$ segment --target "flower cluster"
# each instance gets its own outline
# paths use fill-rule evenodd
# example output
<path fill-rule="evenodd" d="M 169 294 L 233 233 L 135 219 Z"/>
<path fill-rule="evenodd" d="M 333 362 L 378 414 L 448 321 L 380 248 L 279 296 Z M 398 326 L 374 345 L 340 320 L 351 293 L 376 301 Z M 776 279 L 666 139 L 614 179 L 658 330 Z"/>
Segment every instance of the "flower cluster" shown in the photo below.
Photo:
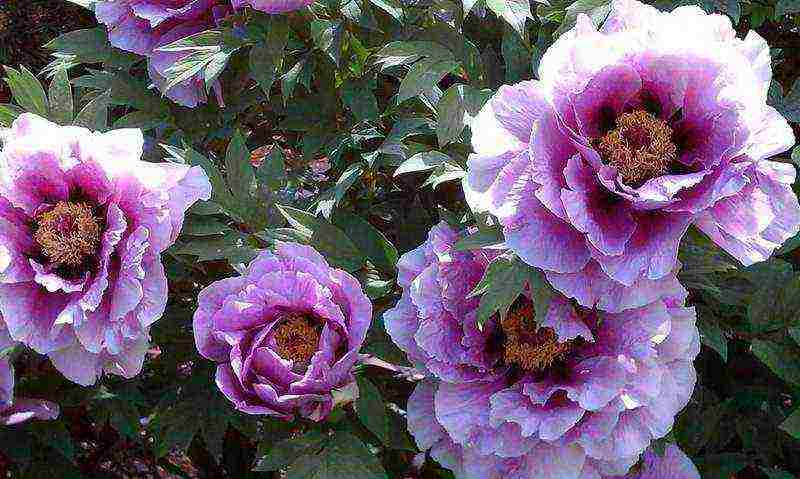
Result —
<path fill-rule="evenodd" d="M 767 159 L 792 147 L 795 138 L 786 120 L 765 102 L 771 78 L 769 47 L 754 31 L 739 40 L 726 16 L 704 14 L 698 7 L 682 7 L 666 14 L 633 0 L 617 0 L 599 32 L 585 15 L 543 55 L 538 80 L 501 87 L 472 124 L 475 154 L 470 157 L 465 193 L 473 208 L 499 217 L 509 247 L 528 263 L 544 270 L 554 287 L 588 307 L 598 306 L 609 311 L 621 311 L 620 296 L 652 295 L 675 270 L 679 242 L 690 225 L 695 225 L 724 249 L 747 265 L 765 259 L 800 227 L 800 206 L 791 186 L 796 177 L 793 165 Z"/>
<path fill-rule="evenodd" d="M 162 47 L 214 27 L 235 8 L 247 6 L 269 13 L 283 13 L 299 9 L 309 4 L 307 0 L 233 0 L 232 4 L 227 0 L 101 0 L 95 7 L 96 16 L 99 22 L 106 25 L 110 42 L 115 47 L 147 57 L 149 74 L 154 83 L 166 96 L 180 105 L 192 108 L 207 101 L 204 75 L 200 72 L 169 88 L 166 78 L 171 67 L 190 54 L 184 51 L 163 51 Z M 215 82 L 213 87 L 219 103 L 223 104 L 220 82 Z"/>
<path fill-rule="evenodd" d="M 199 199 L 210 199 L 211 185 L 202 168 L 173 164 L 156 164 L 142 161 L 143 139 L 140 130 L 118 130 L 98 134 L 79 127 L 61 127 L 32 114 L 22 114 L 5 136 L 0 158 L 0 310 L 12 339 L 48 356 L 59 371 L 72 381 L 85 385 L 92 384 L 105 371 L 131 378 L 139 372 L 149 343 L 149 327 L 163 315 L 167 300 L 167 285 L 160 254 L 175 241 L 181 229 L 186 209 Z"/>
<path fill-rule="evenodd" d="M 333 390 L 344 388 L 353 382 L 352 369 L 359 357 L 359 352 L 372 318 L 372 306 L 357 280 L 344 271 L 331 268 L 320 254 L 310 247 L 293 243 L 278 243 L 275 253 L 263 252 L 251 263 L 244 275 L 215 282 L 200 293 L 194 321 L 194 332 L 198 350 L 205 357 L 219 363 L 216 376 L 217 385 L 238 410 L 251 414 L 262 414 L 290 421 L 296 415 L 316 421 L 324 420 L 333 408 Z"/>
<path fill-rule="evenodd" d="M 49 420 L 57 418 L 59 414 L 59 407 L 55 404 L 48 401 L 14 397 L 14 388 L 15 382 L 14 373 L 11 363 L 3 355 L 16 344 L 10 337 L 1 316 L 0 318 L 0 425 L 9 426 L 18 424 L 31 419 Z"/>
<path fill-rule="evenodd" d="M 467 295 L 479 282 L 489 262 L 499 253 L 495 250 L 456 251 L 452 247 L 462 236 L 442 222 L 430 232 L 427 243 L 401 257 L 398 266 L 403 295 L 396 307 L 384 315 L 387 331 L 418 369 L 426 372 L 430 379 L 418 385 L 408 404 L 408 425 L 419 446 L 463 479 L 529 478 L 559 479 L 624 475 L 653 441 L 670 431 L 676 414 L 688 403 L 696 380 L 692 362 L 701 347 L 693 308 L 684 307 L 686 292 L 674 279 L 661 296 L 650 303 L 613 313 L 575 306 L 565 296 L 555 295 L 541 324 L 535 321 L 536 304 L 526 295 L 520 296 L 505 316 L 492 319 L 480 329 L 477 325 L 478 300 Z"/>

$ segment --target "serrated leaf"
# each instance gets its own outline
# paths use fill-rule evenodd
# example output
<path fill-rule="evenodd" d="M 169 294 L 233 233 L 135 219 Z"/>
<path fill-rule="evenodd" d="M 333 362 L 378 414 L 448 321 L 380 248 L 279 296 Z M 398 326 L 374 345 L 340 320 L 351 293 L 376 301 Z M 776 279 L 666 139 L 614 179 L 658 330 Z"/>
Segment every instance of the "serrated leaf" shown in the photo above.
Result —
<path fill-rule="evenodd" d="M 547 316 L 552 298 L 557 294 L 549 284 L 544 274 L 540 271 L 530 267 L 520 262 L 516 262 L 519 268 L 527 269 L 527 283 L 530 289 L 535 310 L 536 320 L 537 324 L 542 324 Z"/>
<path fill-rule="evenodd" d="M 361 268 L 366 259 L 348 236 L 340 229 L 323 219 L 314 216 L 307 212 L 287 206 L 275 205 L 291 226 L 310 238 L 310 243 L 333 265 L 351 272 Z"/>
<path fill-rule="evenodd" d="M 236 232 L 232 232 L 219 237 L 201 237 L 193 238 L 190 242 L 176 246 L 172 251 L 176 254 L 196 256 L 198 261 L 228 260 L 231 264 L 242 263 L 249 263 L 257 254 L 256 249 L 251 245 L 246 236 Z"/>
<path fill-rule="evenodd" d="M 379 391 L 375 385 L 366 378 L 362 376 L 358 376 L 359 395 L 355 405 L 356 412 L 359 419 L 364 425 L 384 443 L 388 443 L 388 418 L 383 399 Z"/>
<path fill-rule="evenodd" d="M 6 76 L 5 81 L 11 90 L 13 101 L 26 111 L 37 114 L 42 117 L 47 117 L 48 109 L 48 104 L 44 89 L 42 85 L 36 77 L 24 66 L 20 66 L 19 71 L 7 66 L 5 68 Z"/>
<path fill-rule="evenodd" d="M 55 122 L 66 126 L 72 122 L 74 111 L 72 91 L 68 76 L 66 69 L 59 69 L 53 77 L 50 84 L 49 89 L 48 101 L 49 105 L 49 119 Z"/>

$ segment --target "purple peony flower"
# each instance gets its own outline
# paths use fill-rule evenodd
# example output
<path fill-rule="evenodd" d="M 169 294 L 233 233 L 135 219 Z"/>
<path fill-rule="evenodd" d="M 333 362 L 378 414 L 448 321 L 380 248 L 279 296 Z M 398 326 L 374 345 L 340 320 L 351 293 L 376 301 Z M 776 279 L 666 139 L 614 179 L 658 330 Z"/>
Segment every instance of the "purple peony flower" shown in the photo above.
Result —
<path fill-rule="evenodd" d="M 140 130 L 119 130 L 98 134 L 79 127 L 61 127 L 31 114 L 22 114 L 11 126 L 0 154 L 0 313 L 5 319 L 12 338 L 49 357 L 57 369 L 74 382 L 84 385 L 92 384 L 104 371 L 130 378 L 139 373 L 148 344 L 150 326 L 163 315 L 167 299 L 167 283 L 159 255 L 175 241 L 181 229 L 186 209 L 199 199 L 210 199 L 211 183 L 201 168 L 168 163 L 157 164 L 141 161 L 143 138 Z"/>
<path fill-rule="evenodd" d="M 188 52 L 166 52 L 158 49 L 179 40 L 214 27 L 218 21 L 232 11 L 225 0 L 101 0 L 95 7 L 95 13 L 99 22 L 107 25 L 110 43 L 115 47 L 148 57 L 148 72 L 157 87 L 170 99 L 183 106 L 194 107 L 207 101 L 206 89 L 202 72 L 165 91 L 167 70 L 182 58 L 188 56 Z M 219 83 L 215 83 L 214 88 L 221 103 L 221 92 Z"/>
<path fill-rule="evenodd" d="M 59 407 L 55 404 L 48 401 L 14 397 L 14 371 L 8 359 L 3 356 L 4 352 L 16 344 L 9 336 L 2 318 L 0 316 L 0 425 L 10 426 L 24 422 L 30 419 L 50 420 L 59 417 Z"/>
<path fill-rule="evenodd" d="M 356 279 L 344 271 L 331 268 L 320 254 L 310 247 L 292 243 L 278 243 L 276 253 L 262 252 L 249 266 L 244 275 L 215 282 L 200 293 L 194 320 L 194 333 L 198 350 L 205 357 L 218 363 L 216 381 L 219 388 L 238 410 L 250 414 L 263 414 L 291 421 L 296 414 L 318 422 L 328 416 L 333 406 L 332 391 L 350 385 L 353 380 L 352 371 L 371 321 L 372 307 Z"/>
<path fill-rule="evenodd" d="M 422 449 L 430 449 L 433 457 L 455 472 L 458 479 L 520 479 L 524 478 L 571 479 L 591 470 L 604 475 L 625 474 L 655 438 L 664 437 L 672 427 L 675 415 L 687 404 L 696 381 L 692 362 L 700 348 L 694 310 L 683 306 L 687 292 L 675 281 L 654 301 L 615 314 L 578 307 L 561 295 L 554 296 L 541 326 L 534 321 L 536 305 L 527 296 L 518 299 L 504 319 L 494 318 L 478 330 L 475 322 L 479 298 L 466 299 L 467 293 L 477 285 L 489 260 L 499 253 L 485 250 L 458 252 L 451 248 L 461 236 L 444 223 L 433 228 L 426 243 L 400 258 L 398 282 L 405 292 L 396 307 L 384 315 L 387 331 L 412 362 L 432 379 L 419 385 L 408 403 L 408 426 Z"/>
<path fill-rule="evenodd" d="M 255 9 L 266 13 L 275 14 L 292 12 L 303 8 L 313 3 L 313 0 L 233 0 L 233 7 L 237 9 L 245 6 L 249 6 Z"/>
<path fill-rule="evenodd" d="M 698 7 L 681 7 L 668 14 L 632 0 L 617 0 L 600 32 L 583 14 L 573 29 L 559 38 L 543 57 L 539 70 L 540 80 L 501 87 L 472 124 L 475 154 L 471 156 L 464 191 L 473 208 L 497 215 L 504 229 L 507 245 L 527 263 L 543 269 L 554 286 L 583 305 L 619 311 L 615 296 L 619 284 L 646 292 L 657 281 L 674 273 L 679 242 L 692 223 L 746 265 L 765 259 L 800 227 L 800 207 L 791 187 L 796 173 L 791 164 L 767 160 L 795 144 L 793 134 L 785 119 L 765 102 L 771 76 L 769 46 L 753 31 L 739 40 L 726 16 L 704 14 Z"/>
<path fill-rule="evenodd" d="M 672 443 L 663 452 L 662 456 L 652 450 L 648 450 L 643 456 L 642 464 L 638 468 L 622 478 L 618 476 L 610 477 L 605 477 L 601 476 L 597 473 L 589 474 L 583 479 L 632 479 L 700 479 L 700 475 L 695 466 L 682 450 Z"/>

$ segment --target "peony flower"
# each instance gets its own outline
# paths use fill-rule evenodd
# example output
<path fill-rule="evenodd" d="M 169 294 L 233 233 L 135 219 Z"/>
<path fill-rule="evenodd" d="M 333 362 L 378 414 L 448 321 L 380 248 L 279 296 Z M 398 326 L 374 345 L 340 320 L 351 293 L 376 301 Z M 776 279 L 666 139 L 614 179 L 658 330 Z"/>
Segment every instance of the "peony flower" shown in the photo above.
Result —
<path fill-rule="evenodd" d="M 504 319 L 493 318 L 480 330 L 475 323 L 479 298 L 467 298 L 467 293 L 477 285 L 490 259 L 499 253 L 485 250 L 462 252 L 451 249 L 461 236 L 444 223 L 433 228 L 425 244 L 403 256 L 398 265 L 398 281 L 404 292 L 397 306 L 383 315 L 388 333 L 415 365 L 432 379 L 419 385 L 408 403 L 408 426 L 421 449 L 430 449 L 432 457 L 455 472 L 457 479 L 571 479 L 591 470 L 604 475 L 625 474 L 655 438 L 664 437 L 672 427 L 675 415 L 688 403 L 696 380 L 692 362 L 700 348 L 694 309 L 683 306 L 687 293 L 676 281 L 654 302 L 614 314 L 576 306 L 563 296 L 556 294 L 541 325 L 534 322 L 536 304 L 527 296 L 519 297 Z"/>
<path fill-rule="evenodd" d="M 50 420 L 57 418 L 59 414 L 59 406 L 49 401 L 22 398 L 14 398 L 14 371 L 8 359 L 3 357 L 4 351 L 16 345 L 9 335 L 0 316 L 0 425 L 9 426 L 21 423 L 31 419 Z"/>
<path fill-rule="evenodd" d="M 104 371 L 130 378 L 139 373 L 149 343 L 149 327 L 163 315 L 167 299 L 167 283 L 159 255 L 177 239 L 186 209 L 199 199 L 210 199 L 211 183 L 201 168 L 168 163 L 155 164 L 142 161 L 143 137 L 139 130 L 126 129 L 97 134 L 79 127 L 61 127 L 32 114 L 23 114 L 14 122 L 0 153 L 0 313 L 5 318 L 11 338 L 49 357 L 55 366 L 70 380 L 83 385 L 91 385 Z"/>
<path fill-rule="evenodd" d="M 540 61 L 539 80 L 501 87 L 472 124 L 475 154 L 470 157 L 464 192 L 474 209 L 496 214 L 503 227 L 507 246 L 528 263 L 545 271 L 553 286 L 586 306 L 620 311 L 615 296 L 621 284 L 634 296 L 652 289 L 652 283 L 674 273 L 679 242 L 690 225 L 695 225 L 726 251 L 747 265 L 765 259 L 800 227 L 800 207 L 791 187 L 796 175 L 792 164 L 768 160 L 794 145 L 793 133 L 785 119 L 765 102 L 771 76 L 769 46 L 754 32 L 739 40 L 726 16 L 704 14 L 698 7 L 680 7 L 667 14 L 633 0 L 617 0 L 600 31 L 582 14 L 574 28 L 559 38 Z"/>
<path fill-rule="evenodd" d="M 669 444 L 661 456 L 653 450 L 649 450 L 644 454 L 642 462 L 638 469 L 619 479 L 700 479 L 700 474 L 690 459 L 686 456 L 684 452 L 674 444 Z M 584 479 L 601 479 L 600 474 L 590 475 Z M 602 479 L 616 479 L 611 477 L 606 477 Z"/>
<path fill-rule="evenodd" d="M 169 44 L 214 27 L 220 19 L 230 13 L 230 8 L 224 0 L 101 0 L 95 7 L 95 13 L 99 22 L 107 25 L 110 42 L 114 47 L 148 57 L 148 71 L 157 88 L 169 98 L 182 106 L 194 107 L 207 101 L 205 82 L 202 72 L 165 91 L 167 84 L 167 71 L 177 62 L 188 55 L 187 52 L 166 52 L 158 49 Z M 221 87 L 217 81 L 214 88 L 221 103 Z"/>
<path fill-rule="evenodd" d="M 272 14 L 287 13 L 301 9 L 313 3 L 313 0 L 233 0 L 233 7 L 237 9 L 248 6 L 266 13 Z"/>
<path fill-rule="evenodd" d="M 275 253 L 263 252 L 251 263 L 244 275 L 215 282 L 200 293 L 194 320 L 195 341 L 201 355 L 218 363 L 216 381 L 219 388 L 238 410 L 250 414 L 261 414 L 291 421 L 296 414 L 318 422 L 328 416 L 333 406 L 333 391 L 350 385 L 353 381 L 352 371 L 371 321 L 372 307 L 356 279 L 344 271 L 331 268 L 320 254 L 308 246 L 278 242 Z"/>

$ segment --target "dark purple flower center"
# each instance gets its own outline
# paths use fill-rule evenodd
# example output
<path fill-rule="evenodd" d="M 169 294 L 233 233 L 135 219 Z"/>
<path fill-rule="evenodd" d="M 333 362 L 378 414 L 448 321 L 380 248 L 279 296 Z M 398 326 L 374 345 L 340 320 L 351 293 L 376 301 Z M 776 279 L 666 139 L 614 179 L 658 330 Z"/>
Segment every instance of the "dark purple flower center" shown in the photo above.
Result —
<path fill-rule="evenodd" d="M 617 116 L 615 128 L 598 140 L 597 147 L 600 154 L 607 164 L 617 169 L 624 183 L 630 186 L 639 187 L 649 179 L 661 176 L 668 172 L 671 164 L 677 159 L 677 147 L 672 140 L 673 130 L 665 121 L 644 110 L 638 110 Z"/>
<path fill-rule="evenodd" d="M 571 342 L 559 342 L 557 334 L 550 328 L 538 326 L 535 320 L 535 309 L 533 304 L 529 299 L 518 301 L 501 321 L 501 328 L 504 336 L 503 345 L 503 357 L 506 364 L 515 365 L 526 371 L 543 371 L 553 366 L 567 356 L 573 346 Z"/>
<path fill-rule="evenodd" d="M 318 351 L 321 331 L 320 323 L 317 319 L 305 314 L 299 313 L 292 313 L 286 317 L 280 325 L 276 328 L 274 337 L 277 347 L 276 353 L 284 359 L 289 360 L 302 364 L 308 364 L 315 353 Z"/>
<path fill-rule="evenodd" d="M 86 203 L 62 202 L 58 203 L 51 209 L 37 216 L 34 238 L 44 256 L 56 266 L 63 266 L 74 268 L 78 267 L 97 252 L 100 243 L 101 229 L 101 221 L 96 217 L 92 208 Z"/>

